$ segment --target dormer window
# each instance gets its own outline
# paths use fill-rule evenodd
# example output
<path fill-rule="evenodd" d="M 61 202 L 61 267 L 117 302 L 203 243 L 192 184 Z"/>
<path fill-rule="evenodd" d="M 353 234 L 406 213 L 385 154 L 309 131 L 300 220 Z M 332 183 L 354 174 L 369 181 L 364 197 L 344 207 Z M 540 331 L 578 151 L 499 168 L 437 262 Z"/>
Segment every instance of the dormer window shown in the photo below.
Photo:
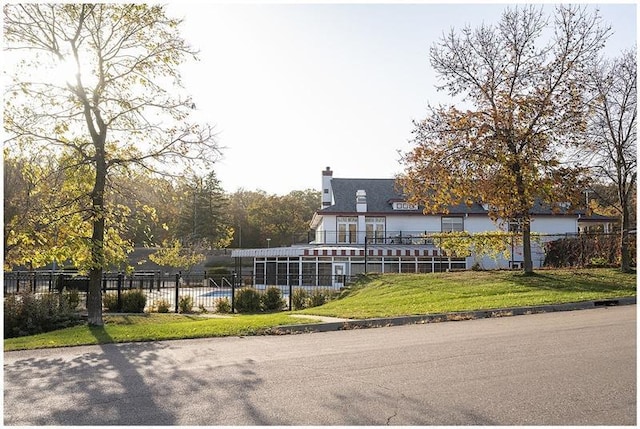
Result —
<path fill-rule="evenodd" d="M 447 216 L 443 216 L 441 219 L 441 232 L 460 232 L 464 231 L 463 218 L 458 216 L 457 217 Z"/>

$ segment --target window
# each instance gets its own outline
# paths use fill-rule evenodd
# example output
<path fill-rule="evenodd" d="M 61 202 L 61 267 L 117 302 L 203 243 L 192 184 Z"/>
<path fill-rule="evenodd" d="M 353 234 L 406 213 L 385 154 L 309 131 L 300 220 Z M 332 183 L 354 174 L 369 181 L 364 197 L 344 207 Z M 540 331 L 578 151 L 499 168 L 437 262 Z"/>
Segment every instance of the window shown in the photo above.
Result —
<path fill-rule="evenodd" d="M 357 231 L 358 217 L 337 217 L 337 227 L 338 243 L 357 243 Z"/>
<path fill-rule="evenodd" d="M 385 227 L 385 217 L 366 217 L 365 220 L 366 236 L 369 243 L 384 243 Z"/>
<path fill-rule="evenodd" d="M 444 232 L 459 232 L 464 231 L 463 222 L 463 217 L 442 217 L 441 222 L 442 220 L 442 224 L 441 231 Z"/>
<path fill-rule="evenodd" d="M 522 231 L 522 221 L 518 219 L 513 219 L 509 221 L 509 225 L 508 226 L 509 232 L 517 233 L 521 233 Z"/>

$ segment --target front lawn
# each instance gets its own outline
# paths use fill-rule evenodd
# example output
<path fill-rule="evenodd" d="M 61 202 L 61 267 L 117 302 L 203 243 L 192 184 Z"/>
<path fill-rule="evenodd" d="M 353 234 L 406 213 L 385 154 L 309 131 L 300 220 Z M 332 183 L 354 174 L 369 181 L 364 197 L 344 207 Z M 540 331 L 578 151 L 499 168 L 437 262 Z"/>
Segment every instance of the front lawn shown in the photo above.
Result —
<path fill-rule="evenodd" d="M 14 338 L 4 340 L 4 351 L 27 349 L 128 342 L 213 337 L 254 335 L 263 330 L 277 326 L 310 323 L 316 320 L 312 318 L 306 319 L 293 318 L 287 313 L 256 315 L 238 315 L 217 318 L 197 315 L 157 314 L 128 315 L 124 316 L 105 315 L 105 325 L 101 327 L 77 326 L 41 334 Z"/>
<path fill-rule="evenodd" d="M 530 277 L 514 271 L 469 271 L 426 274 L 394 274 L 371 276 L 371 280 L 355 287 L 353 292 L 342 299 L 330 302 L 322 307 L 303 310 L 301 313 L 357 319 L 488 309 L 574 302 L 620 297 L 636 296 L 636 274 L 626 274 L 614 269 L 566 269 L 562 270 L 540 270 Z"/>
<path fill-rule="evenodd" d="M 453 312 L 574 302 L 636 296 L 636 274 L 626 274 L 614 269 L 568 269 L 564 270 L 541 270 L 530 276 L 515 271 L 462 272 L 419 274 L 395 274 L 373 275 L 355 285 L 340 298 L 322 306 L 294 312 L 218 317 L 202 315 L 151 314 L 123 316 L 105 315 L 105 327 L 79 326 L 36 335 L 8 339 L 4 341 L 4 351 L 26 349 L 126 342 L 230 336 L 254 335 L 282 325 L 305 324 L 316 322 L 313 318 L 305 319 L 293 318 L 290 314 L 303 314 L 358 319 Z"/>

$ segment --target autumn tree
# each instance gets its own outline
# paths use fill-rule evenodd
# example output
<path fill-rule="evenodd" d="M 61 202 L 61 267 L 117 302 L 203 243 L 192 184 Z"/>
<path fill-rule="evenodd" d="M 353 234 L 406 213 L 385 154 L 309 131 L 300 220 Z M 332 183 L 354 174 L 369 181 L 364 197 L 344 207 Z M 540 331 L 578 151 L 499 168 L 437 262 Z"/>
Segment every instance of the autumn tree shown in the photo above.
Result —
<path fill-rule="evenodd" d="M 303 240 L 306 241 L 313 213 L 318 209 L 320 198 L 319 192 L 312 190 L 293 191 L 285 195 L 270 195 L 258 200 L 248 208 L 248 220 L 258 233 L 258 247 L 271 246 L 286 246 Z"/>
<path fill-rule="evenodd" d="M 637 177 L 637 139 L 636 128 L 637 106 L 637 60 L 635 50 L 627 50 L 620 57 L 610 60 L 604 60 L 596 65 L 592 71 L 589 82 L 592 95 L 592 113 L 588 126 L 589 143 L 587 152 L 581 150 L 581 155 L 590 152 L 592 156 L 591 163 L 596 176 L 602 184 L 612 184 L 615 188 L 615 198 L 611 202 L 621 220 L 620 236 L 621 250 L 621 269 L 626 272 L 630 270 L 631 258 L 629 243 L 631 239 L 629 231 L 636 228 L 632 223 L 632 215 L 635 201 Z M 601 192 L 600 198 L 606 198 L 606 192 Z"/>
<path fill-rule="evenodd" d="M 565 162 L 566 147 L 583 142 L 587 109 L 584 100 L 587 66 L 593 62 L 609 34 L 609 29 L 602 26 L 597 12 L 590 15 L 584 6 L 559 5 L 549 19 L 540 8 L 532 6 L 507 8 L 497 25 L 484 24 L 474 29 L 467 27 L 458 32 L 452 29 L 430 48 L 430 61 L 441 82 L 438 89 L 447 91 L 453 97 L 462 97 L 468 109 L 447 106 L 431 107 L 429 117 L 415 124 L 413 141 L 415 148 L 403 156 L 404 171 L 398 181 L 412 203 L 423 204 L 426 212 L 445 212 L 450 204 L 478 200 L 489 206 L 489 214 L 494 220 L 515 221 L 521 224 L 525 274 L 533 271 L 531 251 L 531 211 L 537 200 L 559 210 L 562 203 L 578 204 L 583 168 Z"/>
<path fill-rule="evenodd" d="M 241 189 L 229 196 L 229 208 L 235 233 L 233 242 L 233 246 L 247 248 L 254 247 L 258 248 L 267 246 L 267 239 L 270 239 L 269 244 L 273 246 L 290 245 L 296 242 L 306 241 L 312 217 L 320 204 L 320 193 L 312 189 L 292 191 L 285 195 L 268 194 L 263 191 L 249 191 Z"/>
<path fill-rule="evenodd" d="M 66 169 L 70 172 L 76 169 L 89 177 L 91 186 L 82 189 L 85 198 L 77 198 L 83 228 L 87 225 L 91 233 L 83 241 L 88 257 L 80 267 L 89 273 L 88 322 L 92 325 L 102 325 L 101 277 L 106 263 L 105 247 L 110 232 L 118 232 L 108 221 L 106 195 L 113 175 L 136 167 L 155 173 L 177 173 L 187 165 L 210 164 L 217 158 L 218 150 L 211 127 L 192 124 L 188 119 L 194 103 L 183 94 L 178 67 L 183 62 L 196 54 L 179 35 L 180 21 L 166 17 L 164 7 L 141 4 L 25 4 L 4 5 L 5 64 L 13 66 L 11 80 L 5 94 L 4 126 L 10 138 L 6 143 L 44 158 L 64 150 L 73 162 Z"/>
<path fill-rule="evenodd" d="M 258 229 L 257 225 L 249 219 L 249 213 L 252 208 L 260 204 L 263 199 L 267 198 L 266 192 L 262 191 L 252 191 L 240 189 L 229 195 L 229 208 L 231 217 L 231 221 L 234 229 L 234 236 L 232 246 L 238 248 L 264 247 L 264 243 Z"/>

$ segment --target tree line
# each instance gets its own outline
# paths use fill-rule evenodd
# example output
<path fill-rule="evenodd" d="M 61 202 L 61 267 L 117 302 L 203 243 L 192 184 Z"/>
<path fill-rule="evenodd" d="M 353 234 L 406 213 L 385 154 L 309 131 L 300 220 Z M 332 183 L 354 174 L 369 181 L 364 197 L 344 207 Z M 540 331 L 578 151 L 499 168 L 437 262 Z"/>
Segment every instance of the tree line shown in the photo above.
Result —
<path fill-rule="evenodd" d="M 246 248 L 289 245 L 306 241 L 312 216 L 320 206 L 320 192 L 315 190 L 297 190 L 284 195 L 269 194 L 261 190 L 250 191 L 241 189 L 231 193 L 225 192 L 214 171 L 204 176 L 177 177 L 155 176 L 140 172 L 110 177 L 107 195 L 106 211 L 109 226 L 105 243 L 109 264 L 124 267 L 127 263 L 127 254 L 135 247 L 159 247 L 171 248 L 177 244 L 182 248 L 212 249 L 234 247 Z M 76 242 L 91 234 L 79 208 L 77 190 L 87 186 L 81 175 L 67 176 L 60 174 L 64 158 L 28 159 L 16 155 L 5 149 L 4 164 L 4 254 L 5 270 L 15 265 L 36 268 L 49 264 L 55 259 L 60 266 L 66 261 L 81 266 L 86 255 L 81 244 Z"/>

